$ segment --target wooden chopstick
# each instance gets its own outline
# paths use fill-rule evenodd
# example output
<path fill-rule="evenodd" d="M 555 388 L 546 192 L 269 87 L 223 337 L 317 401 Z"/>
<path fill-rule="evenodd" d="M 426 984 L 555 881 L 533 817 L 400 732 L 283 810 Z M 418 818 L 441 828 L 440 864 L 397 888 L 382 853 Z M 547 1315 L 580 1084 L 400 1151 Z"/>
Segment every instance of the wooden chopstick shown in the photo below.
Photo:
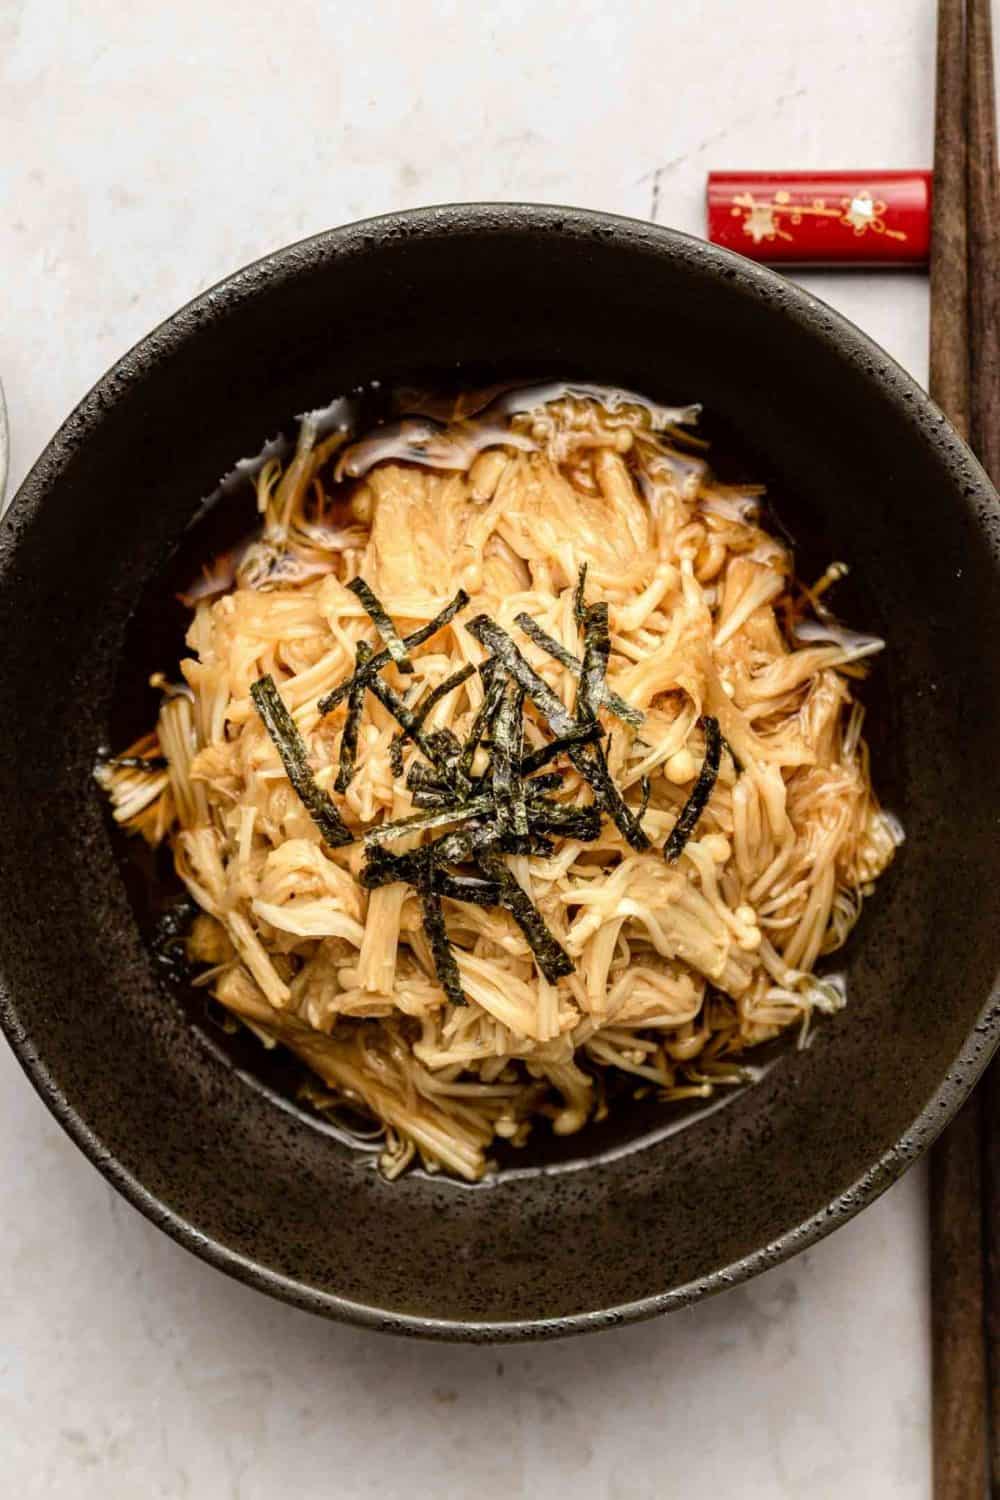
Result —
<path fill-rule="evenodd" d="M 986 1467 L 986 1367 L 983 1328 L 983 1257 L 981 1204 L 981 1099 L 978 1088 L 932 1148 L 930 1166 L 930 1199 L 933 1495 L 935 1500 L 976 1500 L 984 1494 Z"/>
<path fill-rule="evenodd" d="M 1000 484 L 1000 270 L 996 261 L 1000 246 L 1000 194 L 997 177 L 997 135 L 990 0 L 968 0 L 967 25 L 967 99 L 968 121 L 967 155 L 970 369 L 970 435 L 972 447 L 994 483 Z"/>
<path fill-rule="evenodd" d="M 930 1166 L 933 1500 L 966 1500 L 983 1495 L 986 1481 L 988 1387 L 984 1334 L 983 1157 L 983 1101 L 978 1088 L 932 1149 Z M 975 91 L 978 110 L 983 111 L 984 82 L 972 61 L 973 26 L 966 21 L 964 0 L 939 0 L 938 18 L 934 177 L 931 265 L 930 391 L 963 437 L 980 430 L 982 411 L 972 389 L 982 365 L 970 358 L 971 324 L 979 324 L 983 298 L 970 298 L 970 284 L 980 273 L 980 263 L 970 258 L 970 188 L 982 165 L 977 136 L 971 134 L 971 93 Z M 976 21 L 975 36 L 981 47 L 982 15 Z"/>
<path fill-rule="evenodd" d="M 973 447 L 993 481 L 1000 482 L 1000 226 L 990 0 L 939 0 L 937 85 L 931 275 L 931 394 Z M 936 1144 L 931 1156 L 931 1218 L 934 1500 L 963 1500 L 984 1495 L 988 1457 L 992 1500 L 1000 1500 L 1000 1066 L 995 1062 L 962 1111 Z"/>
<path fill-rule="evenodd" d="M 1000 485 L 1000 189 L 997 159 L 997 124 L 990 0 L 969 0 L 967 15 L 967 74 L 968 142 L 967 146 L 970 370 L 970 437 L 974 450 L 994 483 Z M 987 1389 L 989 1405 L 988 1448 L 991 1495 L 1000 1500 L 1000 1065 L 994 1060 L 980 1086 L 982 1121 L 982 1172 Z"/>
<path fill-rule="evenodd" d="M 1000 189 L 997 165 L 997 127 L 990 0 L 967 0 L 967 78 L 968 140 L 967 144 L 970 372 L 970 439 L 975 452 L 994 483 L 1000 485 Z M 994 1060 L 980 1086 L 982 1119 L 982 1185 L 983 1201 L 985 1337 L 989 1411 L 988 1450 L 991 1496 L 1000 1500 L 1000 1065 Z"/>
<path fill-rule="evenodd" d="M 964 438 L 969 432 L 969 388 L 966 147 L 964 0 L 939 0 L 938 13 L 934 164 L 930 274 L 930 393 Z"/>
<path fill-rule="evenodd" d="M 984 1291 L 989 1412 L 988 1456 L 991 1500 L 1000 1500 L 1000 1064 L 994 1059 L 978 1091 L 982 1094 L 982 1177 L 985 1254 L 985 1287 Z"/>

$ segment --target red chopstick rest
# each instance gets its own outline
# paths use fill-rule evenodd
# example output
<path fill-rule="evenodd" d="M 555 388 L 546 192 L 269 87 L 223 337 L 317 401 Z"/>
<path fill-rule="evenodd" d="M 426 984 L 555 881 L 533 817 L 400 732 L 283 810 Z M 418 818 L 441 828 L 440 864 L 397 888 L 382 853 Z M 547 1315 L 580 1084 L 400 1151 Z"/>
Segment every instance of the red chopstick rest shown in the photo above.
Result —
<path fill-rule="evenodd" d="M 868 266 L 925 264 L 929 259 L 931 187 L 932 175 L 928 170 L 856 172 L 710 172 L 707 189 L 707 230 L 709 240 L 760 262 Z"/>

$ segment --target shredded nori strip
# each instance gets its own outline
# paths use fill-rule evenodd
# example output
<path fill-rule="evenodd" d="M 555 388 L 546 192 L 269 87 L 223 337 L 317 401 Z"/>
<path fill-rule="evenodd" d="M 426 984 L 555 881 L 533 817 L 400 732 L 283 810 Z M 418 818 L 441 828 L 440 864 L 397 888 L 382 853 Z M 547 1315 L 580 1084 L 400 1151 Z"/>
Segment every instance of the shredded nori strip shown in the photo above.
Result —
<path fill-rule="evenodd" d="M 359 880 L 363 887 L 372 890 L 394 883 L 401 882 L 416 885 L 420 877 L 419 872 L 410 863 L 401 863 L 404 857 L 395 855 L 392 860 L 381 858 L 370 858 L 360 871 Z"/>
<path fill-rule="evenodd" d="M 389 654 L 401 673 L 412 674 L 414 669 L 407 652 L 406 646 L 399 635 L 394 623 L 382 604 L 370 587 L 362 578 L 356 577 L 347 584 L 347 588 L 356 595 L 375 625 L 377 630 L 383 641 Z"/>
<path fill-rule="evenodd" d="M 335 790 L 340 793 L 346 792 L 355 773 L 360 721 L 365 695 L 365 681 L 357 675 L 357 670 L 370 660 L 372 649 L 366 642 L 358 642 L 356 649 L 356 671 L 348 698 L 348 709 L 341 740 L 338 776 L 334 784 Z"/>
<path fill-rule="evenodd" d="M 442 778 L 436 768 L 416 759 L 413 761 L 406 774 L 406 786 L 411 792 L 424 791 L 453 795 L 449 783 Z"/>
<path fill-rule="evenodd" d="M 476 670 L 475 665 L 467 664 L 440 683 L 420 702 L 417 712 L 417 718 L 418 726 L 422 726 L 434 706 L 474 674 Z"/>
<path fill-rule="evenodd" d="M 582 628 L 585 622 L 586 614 L 586 608 L 585 593 L 588 565 L 585 561 L 579 568 L 577 583 L 574 592 L 574 615 L 577 622 Z"/>
<path fill-rule="evenodd" d="M 468 1002 L 463 990 L 458 966 L 446 929 L 440 895 L 429 880 L 419 888 L 424 926 L 431 949 L 438 979 L 449 1001 L 456 1006 L 465 1006 Z"/>
<path fill-rule="evenodd" d="M 586 842 L 592 841 L 598 837 L 602 821 L 601 810 L 596 804 L 581 808 L 550 802 L 542 798 L 538 803 L 529 803 L 528 807 L 532 832 L 547 834 L 551 833 Z"/>
<path fill-rule="evenodd" d="M 564 780 L 564 773 L 556 771 L 536 776 L 524 782 L 525 796 L 529 799 L 560 788 Z M 437 779 L 432 780 L 433 772 L 425 778 L 419 774 L 414 785 L 407 778 L 416 802 L 418 796 L 426 795 L 432 798 L 444 795 L 453 795 L 447 787 Z M 472 787 L 474 795 L 486 790 L 489 782 L 489 772 L 473 781 Z M 414 769 L 430 771 L 418 762 L 411 769 L 411 774 Z M 525 759 L 521 759 L 519 772 L 522 776 Z"/>
<path fill-rule="evenodd" d="M 676 861 L 694 832 L 700 817 L 709 799 L 717 779 L 721 759 L 722 739 L 718 719 L 705 715 L 702 720 L 705 737 L 705 757 L 697 780 L 666 842 L 664 849 L 664 858 L 669 863 Z"/>
<path fill-rule="evenodd" d="M 390 740 L 388 751 L 390 766 L 395 778 L 400 779 L 404 774 L 403 751 L 403 737 L 395 735 Z"/>
<path fill-rule="evenodd" d="M 527 836 L 512 835 L 502 836 L 496 842 L 496 846 L 502 853 L 521 854 L 530 856 L 549 857 L 555 853 L 555 845 L 552 840 L 533 829 Z"/>
<path fill-rule="evenodd" d="M 486 615 L 480 615 L 468 623 L 467 630 L 496 657 L 545 717 L 554 735 L 562 737 L 578 734 L 581 727 L 554 693 L 527 662 L 506 632 Z M 628 843 L 637 850 L 647 849 L 649 842 L 611 778 L 601 745 L 586 746 L 576 742 L 567 749 L 571 762 L 591 786 L 599 804 L 615 822 Z"/>
<path fill-rule="evenodd" d="M 630 846 L 640 851 L 649 847 L 649 839 L 643 831 L 631 808 L 626 803 L 609 772 L 604 747 L 600 743 L 586 747 L 576 747 L 570 750 L 570 760 L 592 787 L 597 804 L 610 816 Z"/>
<path fill-rule="evenodd" d="M 406 775 L 406 785 L 411 794 L 415 806 L 422 808 L 442 808 L 455 802 L 455 792 L 453 786 L 442 777 L 437 768 L 415 759 L 411 764 Z M 478 784 L 474 787 L 475 792 L 483 791 L 483 787 Z"/>
<path fill-rule="evenodd" d="M 432 889 L 442 896 L 454 900 L 486 907 L 499 905 L 499 887 L 496 882 L 478 876 L 452 873 L 444 869 L 434 867 L 430 876 Z"/>
<path fill-rule="evenodd" d="M 469 786 L 466 780 L 456 776 L 453 761 L 442 754 L 440 734 L 426 735 L 420 727 L 415 713 L 404 703 L 402 699 L 381 677 L 375 676 L 367 679 L 366 685 L 401 726 L 403 733 L 402 738 L 410 738 L 448 781 L 454 781 L 457 786 Z M 390 743 L 390 754 L 395 756 L 394 775 L 402 776 L 401 750 L 391 751 L 395 738 Z"/>
<path fill-rule="evenodd" d="M 405 882 L 416 884 L 420 876 L 419 867 L 410 855 L 392 855 L 377 846 L 368 851 L 368 860 L 359 872 L 359 882 L 367 889 L 373 889 L 396 882 Z M 434 846 L 429 844 L 425 849 L 416 852 L 422 854 Z"/>
<path fill-rule="evenodd" d="M 497 659 L 507 673 L 514 679 L 543 715 L 554 735 L 560 737 L 572 734 L 578 727 L 575 720 L 554 692 L 530 665 L 507 633 L 485 614 L 481 614 L 468 623 L 467 628 L 476 640 Z"/>
<path fill-rule="evenodd" d="M 544 629 L 527 612 L 521 612 L 515 618 L 515 622 L 526 636 L 576 676 L 579 676 L 581 663 L 578 658 Z"/>
<path fill-rule="evenodd" d="M 444 921 L 443 898 L 505 907 L 526 936 L 540 970 L 551 983 L 574 970 L 574 963 L 504 862 L 504 853 L 551 855 L 556 848 L 548 834 L 588 841 L 598 838 L 603 814 L 609 814 L 635 849 L 649 846 L 639 822 L 649 800 L 649 782 L 643 778 L 643 803 L 638 820 L 611 779 L 596 714 L 602 703 L 635 725 L 643 717 L 606 689 L 610 641 L 607 604 L 585 605 L 585 565 L 576 588 L 575 609 L 583 631 L 583 658 L 580 662 L 524 615 L 517 620 L 528 636 L 568 667 L 579 682 L 574 716 L 523 656 L 510 636 L 485 614 L 466 627 L 489 654 L 480 668 L 485 696 L 463 745 L 449 729 L 426 734 L 423 727 L 433 706 L 472 675 L 473 666 L 462 667 L 415 706 L 407 702 L 378 675 L 389 662 L 412 671 L 406 648 L 422 643 L 469 602 L 461 590 L 451 606 L 421 631 L 402 640 L 374 593 L 358 578 L 350 586 L 364 604 L 387 646 L 377 654 L 359 646 L 354 675 L 319 704 L 323 713 L 347 696 L 350 705 L 341 744 L 341 771 L 336 785 L 346 787 L 354 770 L 360 714 L 366 690 L 372 691 L 401 727 L 388 749 L 395 776 L 403 776 L 402 742 L 410 738 L 427 760 L 411 765 L 406 781 L 419 811 L 366 832 L 367 861 L 359 878 L 370 889 L 399 879 L 416 887 L 439 980 L 452 1004 L 467 1003 Z M 526 779 L 563 753 L 592 787 L 595 801 L 587 807 L 566 806 L 542 795 L 563 785 L 561 772 Z M 554 739 L 528 754 L 523 753 L 524 700 L 530 697 Z M 273 716 L 283 713 L 294 735 L 291 760 L 307 791 L 319 794 L 305 761 L 305 747 L 272 682 L 277 705 L 265 704 Z M 450 826 L 449 832 L 407 854 L 393 855 L 382 846 L 394 839 Z M 285 748 L 265 715 L 263 678 L 254 697 L 297 789 Z M 480 744 L 490 747 L 490 765 L 485 775 L 472 779 L 471 767 Z M 477 876 L 446 866 L 477 865 Z"/>
<path fill-rule="evenodd" d="M 452 803 L 446 808 L 413 814 L 369 829 L 364 835 L 365 845 L 379 844 L 413 833 L 445 826 L 450 822 L 460 824 L 480 818 L 492 811 L 492 799 L 485 794 L 464 803 Z"/>
<path fill-rule="evenodd" d="M 309 765 L 305 743 L 271 676 L 267 674 L 251 685 L 250 692 L 255 707 L 277 749 L 289 781 L 318 828 L 325 842 L 332 847 L 339 847 L 354 842 L 354 837 L 343 821 L 330 796 L 317 785 Z"/>
<path fill-rule="evenodd" d="M 525 784 L 525 793 L 530 797 L 540 795 L 546 792 L 560 789 L 564 780 L 563 772 L 550 772 L 533 778 Z"/>
<path fill-rule="evenodd" d="M 610 653 L 610 639 L 607 603 L 599 603 L 586 607 L 584 623 L 584 650 L 576 702 L 577 718 L 583 722 L 593 722 L 604 695 L 605 676 Z"/>
<path fill-rule="evenodd" d="M 454 805 L 454 792 L 451 788 L 441 791 L 425 788 L 419 788 L 412 793 L 412 799 L 414 807 L 424 810 L 444 809 L 445 807 Z"/>
<path fill-rule="evenodd" d="M 562 754 L 567 753 L 574 747 L 592 743 L 601 738 L 603 731 L 599 724 L 580 725 L 569 734 L 559 737 L 531 752 L 522 759 L 520 768 L 522 776 L 528 776 L 540 769 Z"/>
<path fill-rule="evenodd" d="M 478 668 L 484 683 L 484 698 L 475 716 L 468 736 L 462 750 L 459 768 L 464 775 L 469 777 L 475 755 L 485 733 L 497 712 L 505 690 L 505 679 L 495 659 L 491 657 Z"/>
<path fill-rule="evenodd" d="M 413 724 L 415 730 L 421 730 L 430 712 L 436 704 L 475 673 L 476 669 L 472 664 L 467 664 L 435 687 L 417 704 Z M 396 771 L 395 768 L 401 756 L 401 744 L 405 735 L 395 735 L 390 750 L 390 762 L 397 777 L 402 775 L 402 770 Z M 454 759 L 460 748 L 454 739 L 454 754 L 449 741 L 446 758 Z M 433 743 L 436 737 L 446 734 L 450 735 L 451 731 L 436 731 L 434 735 L 428 736 L 428 741 Z M 394 746 L 400 746 L 398 750 L 394 752 Z"/>
<path fill-rule="evenodd" d="M 641 824 L 648 808 L 651 792 L 651 781 L 648 775 L 643 775 L 640 779 L 641 800 L 639 810 L 636 815 L 637 821 Z"/>
<path fill-rule="evenodd" d="M 455 734 L 449 728 L 444 728 L 431 732 L 426 737 L 426 742 L 431 748 L 433 753 L 447 768 L 450 776 L 457 769 L 461 751 L 461 746 Z"/>
<path fill-rule="evenodd" d="M 393 854 L 378 845 L 369 848 L 367 861 L 360 873 L 360 882 L 368 889 L 399 881 L 416 885 L 425 877 L 422 873 L 424 862 L 429 861 L 433 871 L 446 865 L 467 863 L 481 849 L 494 848 L 507 853 L 547 856 L 555 851 L 552 843 L 539 835 L 499 837 L 495 826 L 478 825 L 449 833 L 409 853 Z"/>
<path fill-rule="evenodd" d="M 523 612 L 516 616 L 516 623 L 526 636 L 579 679 L 581 672 L 581 661 L 551 636 L 528 615 Z M 601 693 L 601 703 L 618 718 L 636 728 L 642 727 L 645 715 L 614 692 L 604 682 Z"/>
<path fill-rule="evenodd" d="M 552 983 L 574 971 L 575 966 L 571 957 L 553 935 L 535 906 L 507 867 L 501 855 L 496 849 L 486 848 L 476 854 L 476 862 L 486 875 L 497 882 L 499 889 L 499 904 L 509 911 L 530 945 L 539 968 L 547 980 Z"/>
<path fill-rule="evenodd" d="M 448 625 L 469 602 L 469 597 L 464 590 L 459 589 L 453 599 L 434 619 L 402 639 L 402 644 L 408 651 L 426 643 L 441 629 Z M 326 714 L 349 695 L 354 678 L 352 677 L 335 688 L 317 704 L 320 714 Z M 392 661 L 391 653 L 386 649 L 375 654 L 360 672 L 367 682 Z"/>
<path fill-rule="evenodd" d="M 469 860 L 475 850 L 496 840 L 497 835 L 494 829 L 479 826 L 455 831 L 436 840 L 415 852 L 421 856 L 425 856 L 440 864 L 459 864 Z M 404 865 L 414 855 L 390 856 L 379 849 L 371 853 L 380 860 L 390 858 Z"/>
<path fill-rule="evenodd" d="M 526 806 L 520 773 L 521 750 L 522 746 L 524 691 L 519 688 L 505 693 L 493 722 L 492 737 L 491 781 L 496 807 L 497 822 L 501 832 L 525 835 L 529 832 Z"/>

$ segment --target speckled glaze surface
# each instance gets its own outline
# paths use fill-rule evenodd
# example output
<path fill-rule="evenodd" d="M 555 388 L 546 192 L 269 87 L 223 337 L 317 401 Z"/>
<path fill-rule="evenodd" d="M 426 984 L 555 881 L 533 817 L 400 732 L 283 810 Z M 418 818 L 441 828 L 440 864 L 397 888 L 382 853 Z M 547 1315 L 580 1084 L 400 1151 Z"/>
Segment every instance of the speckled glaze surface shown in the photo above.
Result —
<path fill-rule="evenodd" d="M 314 1311 L 391 1331 L 478 1341 L 580 1332 L 670 1309 L 743 1279 L 814 1241 L 877 1196 L 935 1138 L 983 1068 L 1000 1034 L 997 809 L 1000 804 L 1000 650 L 995 643 L 1000 567 L 1000 506 L 981 470 L 926 396 L 885 354 L 831 310 L 771 273 L 701 242 L 648 225 L 569 209 L 487 205 L 431 209 L 355 224 L 291 247 L 242 271 L 177 314 L 120 361 L 71 416 L 25 482 L 0 533 L 0 1014 L 11 1043 L 48 1106 L 99 1169 L 135 1204 L 189 1249 L 254 1285 Z M 159 984 L 125 895 L 90 769 L 105 734 L 124 632 L 139 595 L 220 475 L 297 413 L 358 382 L 460 370 L 588 375 L 668 400 L 698 398 L 723 419 L 738 444 L 852 567 L 867 626 L 887 635 L 879 775 L 909 839 L 846 955 L 851 1002 L 806 1051 L 784 1057 L 756 1088 L 683 1130 L 554 1169 L 508 1173 L 474 1189 L 417 1174 L 387 1186 L 360 1157 L 264 1092 L 205 1043 Z"/>

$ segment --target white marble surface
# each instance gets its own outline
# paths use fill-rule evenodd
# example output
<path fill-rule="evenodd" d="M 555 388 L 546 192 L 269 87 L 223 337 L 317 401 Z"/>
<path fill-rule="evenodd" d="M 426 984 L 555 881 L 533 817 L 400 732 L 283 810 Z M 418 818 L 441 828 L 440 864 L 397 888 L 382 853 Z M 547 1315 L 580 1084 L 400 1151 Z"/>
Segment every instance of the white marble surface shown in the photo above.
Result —
<path fill-rule="evenodd" d="M 0 0 L 0 369 L 10 408 L 15 484 L 73 403 L 116 356 L 193 293 L 265 250 L 337 222 L 396 207 L 460 199 L 530 199 L 596 206 L 700 231 L 704 173 L 712 166 L 919 166 L 930 159 L 933 0 L 590 0 L 413 6 L 401 0 L 145 4 L 118 0 Z M 417 1345 L 323 1324 L 232 1283 L 177 1248 L 116 1197 L 53 1124 L 4 1048 L 0 1050 L 0 1464 L 4 1492 L 30 1500 L 131 1500 L 135 1496 L 246 1500 L 472 1495 L 491 1500 L 573 1493 L 577 1500 L 714 1496 L 923 1500 L 929 1493 L 927 1276 L 923 1173 L 919 1170 L 831 1240 L 746 1287 L 664 1321 L 570 1343 L 496 1351 Z M 822 276 L 809 284 L 859 322 L 922 379 L 925 371 L 926 285 L 920 276 Z"/>

